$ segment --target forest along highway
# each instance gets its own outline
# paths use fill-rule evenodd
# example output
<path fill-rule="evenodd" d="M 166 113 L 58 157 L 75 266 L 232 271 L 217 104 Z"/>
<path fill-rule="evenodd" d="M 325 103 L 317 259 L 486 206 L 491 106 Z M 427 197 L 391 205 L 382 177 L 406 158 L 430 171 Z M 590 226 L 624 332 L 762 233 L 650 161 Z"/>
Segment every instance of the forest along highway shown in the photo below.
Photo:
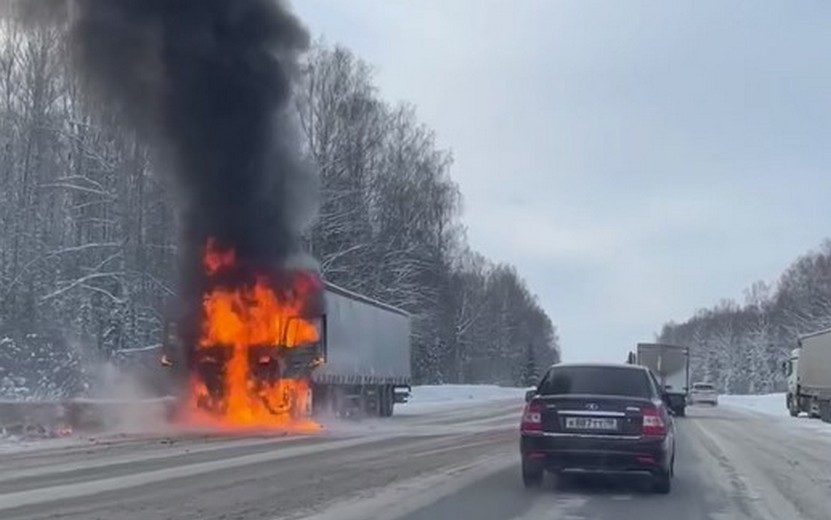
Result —
<path fill-rule="evenodd" d="M 591 519 L 786 519 L 827 520 L 831 459 L 831 429 L 808 419 L 779 418 L 736 409 L 695 407 L 688 410 L 688 417 L 678 420 L 679 440 L 675 483 L 671 495 L 656 495 L 635 480 L 569 478 L 534 491 L 524 490 L 520 479 L 517 428 L 522 405 L 519 399 L 440 407 L 387 419 L 338 424 L 319 436 L 275 438 L 264 434 L 244 437 L 188 436 L 173 438 L 125 439 L 89 445 L 5 453 L 0 460 L 0 517 L 5 520 L 60 519 L 156 520 L 161 519 L 338 519 L 399 518 L 407 520 L 469 518 L 480 520 Z"/>

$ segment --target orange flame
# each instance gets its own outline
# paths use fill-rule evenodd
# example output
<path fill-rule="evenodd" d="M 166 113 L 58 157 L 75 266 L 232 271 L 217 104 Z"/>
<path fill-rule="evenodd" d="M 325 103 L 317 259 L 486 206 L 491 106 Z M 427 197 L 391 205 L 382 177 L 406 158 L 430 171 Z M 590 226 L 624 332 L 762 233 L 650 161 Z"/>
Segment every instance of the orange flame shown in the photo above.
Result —
<path fill-rule="evenodd" d="M 308 380 L 279 377 L 263 377 L 252 372 L 258 364 L 267 371 L 280 371 L 285 362 L 281 355 L 286 350 L 316 342 L 320 338 L 316 324 L 300 316 L 312 289 L 301 277 L 285 291 L 275 292 L 265 277 L 257 277 L 255 283 L 232 288 L 218 287 L 203 295 L 203 319 L 197 352 L 205 363 L 215 363 L 221 389 L 220 395 L 212 396 L 205 382 L 195 375 L 191 379 L 188 406 L 189 422 L 232 428 L 263 427 L 276 427 L 300 431 L 315 431 L 320 427 L 308 418 L 310 406 L 310 386 Z M 235 265 L 235 251 L 220 251 L 212 239 L 207 245 L 204 261 L 205 272 L 210 276 Z"/>
<path fill-rule="evenodd" d="M 233 266 L 235 262 L 235 251 L 232 249 L 224 251 L 220 250 L 217 245 L 215 240 L 211 238 L 208 243 L 203 261 L 206 272 L 210 275 L 215 275 L 221 268 Z"/>
<path fill-rule="evenodd" d="M 63 424 L 55 429 L 55 436 L 60 437 L 66 437 L 70 436 L 74 433 L 73 428 L 67 424 Z"/>

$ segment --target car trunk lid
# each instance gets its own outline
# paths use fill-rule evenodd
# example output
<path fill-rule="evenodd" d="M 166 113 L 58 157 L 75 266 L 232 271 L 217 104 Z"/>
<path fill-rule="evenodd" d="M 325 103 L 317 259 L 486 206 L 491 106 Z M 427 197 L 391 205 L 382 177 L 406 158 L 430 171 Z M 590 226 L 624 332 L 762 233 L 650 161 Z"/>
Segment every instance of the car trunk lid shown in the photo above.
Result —
<path fill-rule="evenodd" d="M 549 433 L 566 433 L 592 435 L 612 435 L 639 436 L 642 430 L 643 420 L 643 408 L 656 405 L 648 399 L 629 397 L 584 395 L 562 395 L 546 396 L 536 396 L 542 407 L 542 431 Z"/>

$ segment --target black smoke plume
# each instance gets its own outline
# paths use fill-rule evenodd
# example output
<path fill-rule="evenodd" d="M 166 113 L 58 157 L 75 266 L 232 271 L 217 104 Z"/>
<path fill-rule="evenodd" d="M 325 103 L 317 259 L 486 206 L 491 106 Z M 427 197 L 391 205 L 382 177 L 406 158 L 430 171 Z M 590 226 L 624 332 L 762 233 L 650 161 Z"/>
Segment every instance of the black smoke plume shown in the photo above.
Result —
<path fill-rule="evenodd" d="M 308 33 L 283 2 L 272 0 L 22 0 L 23 17 L 40 22 L 61 23 L 67 30 L 68 42 L 83 78 L 106 110 L 116 110 L 153 148 L 158 170 L 171 176 L 175 185 L 183 239 L 180 252 L 183 274 L 179 290 L 188 315 L 193 317 L 208 282 L 202 271 L 202 255 L 210 237 L 221 247 L 235 247 L 241 275 L 284 267 L 301 253 L 301 235 L 315 213 L 316 187 L 313 170 L 304 162 L 301 141 L 291 95 L 300 69 L 298 59 L 309 43 Z M 193 342 L 194 327 L 183 339 Z"/>

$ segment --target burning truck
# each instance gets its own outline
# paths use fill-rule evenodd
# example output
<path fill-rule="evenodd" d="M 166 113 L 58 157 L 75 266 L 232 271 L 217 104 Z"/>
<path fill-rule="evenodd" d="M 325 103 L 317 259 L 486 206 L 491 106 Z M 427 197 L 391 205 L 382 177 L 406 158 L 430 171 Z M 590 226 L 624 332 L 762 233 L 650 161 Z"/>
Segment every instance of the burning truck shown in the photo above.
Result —
<path fill-rule="evenodd" d="M 334 415 L 366 414 L 387 417 L 392 415 L 395 403 L 406 402 L 410 389 L 410 316 L 404 311 L 323 282 L 313 272 L 300 270 L 240 277 L 233 250 L 220 251 L 210 242 L 205 253 L 204 272 L 209 281 L 200 311 L 193 317 L 172 312 L 165 324 L 162 363 L 172 371 L 179 383 L 178 419 L 189 423 L 218 425 L 232 427 L 289 426 L 302 429 L 317 428 L 310 418 L 316 413 L 328 412 Z"/>
<path fill-rule="evenodd" d="M 235 426 L 314 425 L 308 418 L 313 410 L 328 407 L 340 415 L 359 411 L 389 416 L 395 403 L 405 399 L 410 377 L 409 318 L 405 312 L 323 283 L 304 258 L 304 242 L 316 216 L 319 193 L 317 172 L 306 148 L 293 94 L 303 80 L 302 56 L 311 43 L 308 31 L 283 0 L 24 0 L 17 3 L 23 18 L 60 29 L 92 107 L 110 120 L 115 116 L 150 147 L 154 174 L 165 175 L 175 204 L 180 276 L 175 285 L 178 299 L 165 331 L 164 361 L 177 382 L 178 414 L 181 419 Z"/>

